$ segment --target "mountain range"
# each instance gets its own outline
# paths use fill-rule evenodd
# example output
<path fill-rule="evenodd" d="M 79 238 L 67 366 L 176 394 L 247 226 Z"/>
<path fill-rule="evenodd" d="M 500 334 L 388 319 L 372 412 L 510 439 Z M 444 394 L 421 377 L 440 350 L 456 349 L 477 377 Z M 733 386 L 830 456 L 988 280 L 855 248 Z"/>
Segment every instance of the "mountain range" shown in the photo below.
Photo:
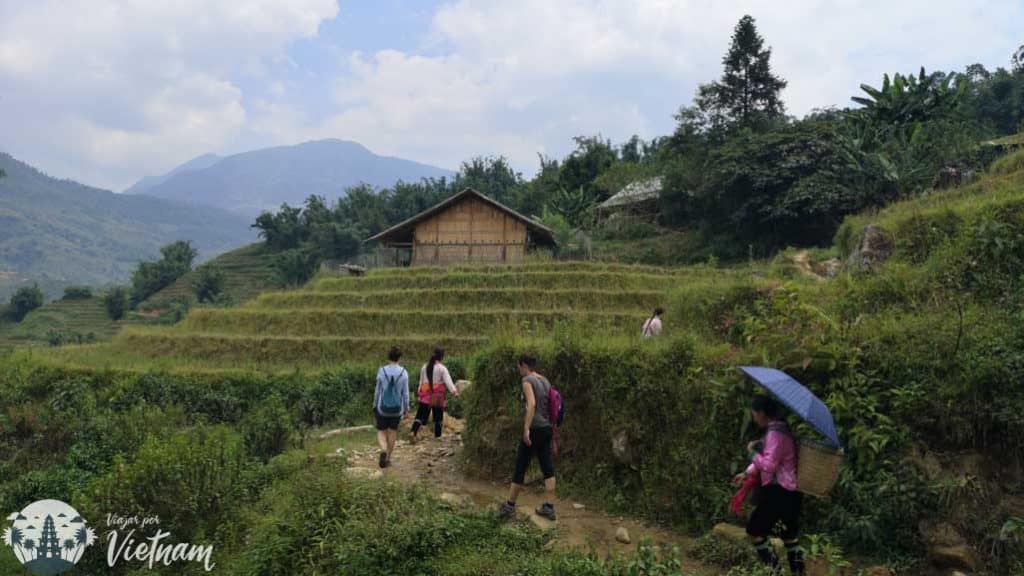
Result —
<path fill-rule="evenodd" d="M 0 154 L 0 168 L 5 174 L 0 180 L 0 298 L 10 293 L 15 286 L 37 281 L 51 297 L 58 294 L 62 286 L 70 284 L 102 285 L 126 281 L 140 260 L 155 259 L 161 246 L 176 240 L 190 240 L 199 249 L 202 260 L 256 240 L 250 218 L 223 210 L 197 207 L 143 195 L 126 195 L 87 186 L 73 181 L 54 178 L 6 154 Z"/>
<path fill-rule="evenodd" d="M 414 182 L 424 178 L 450 177 L 454 173 L 444 169 L 398 158 L 377 155 L 358 143 L 333 139 L 255 150 L 224 157 L 206 155 L 193 159 L 163 175 L 146 177 L 125 191 L 196 205 L 211 206 L 252 217 L 264 210 L 276 210 L 283 203 L 298 205 L 311 195 L 319 195 L 331 200 L 343 195 L 345 188 L 363 183 L 376 187 L 392 186 L 398 180 Z"/>

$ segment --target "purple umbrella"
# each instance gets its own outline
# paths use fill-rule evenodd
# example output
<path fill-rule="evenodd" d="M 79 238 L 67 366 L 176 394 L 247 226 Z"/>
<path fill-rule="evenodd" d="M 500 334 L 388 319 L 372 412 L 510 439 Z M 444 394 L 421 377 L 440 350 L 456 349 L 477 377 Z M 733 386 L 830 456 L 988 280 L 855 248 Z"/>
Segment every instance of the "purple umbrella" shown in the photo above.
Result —
<path fill-rule="evenodd" d="M 762 367 L 742 366 L 738 368 L 749 376 L 810 425 L 824 436 L 837 448 L 841 446 L 835 427 L 833 418 L 827 406 L 807 388 L 785 373 L 777 369 Z"/>

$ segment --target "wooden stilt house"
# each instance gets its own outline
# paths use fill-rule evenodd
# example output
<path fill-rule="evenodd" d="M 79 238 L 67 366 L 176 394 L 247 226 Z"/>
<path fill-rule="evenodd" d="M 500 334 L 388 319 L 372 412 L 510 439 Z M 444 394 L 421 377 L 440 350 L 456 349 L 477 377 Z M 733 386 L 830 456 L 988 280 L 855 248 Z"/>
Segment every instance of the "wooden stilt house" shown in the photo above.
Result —
<path fill-rule="evenodd" d="M 442 202 L 368 239 L 367 242 L 376 241 L 386 248 L 395 249 L 396 263 L 402 265 L 447 265 L 471 263 L 513 264 L 522 262 L 528 252 L 536 248 L 554 248 L 555 242 L 552 230 L 473 189 L 468 188 Z"/>

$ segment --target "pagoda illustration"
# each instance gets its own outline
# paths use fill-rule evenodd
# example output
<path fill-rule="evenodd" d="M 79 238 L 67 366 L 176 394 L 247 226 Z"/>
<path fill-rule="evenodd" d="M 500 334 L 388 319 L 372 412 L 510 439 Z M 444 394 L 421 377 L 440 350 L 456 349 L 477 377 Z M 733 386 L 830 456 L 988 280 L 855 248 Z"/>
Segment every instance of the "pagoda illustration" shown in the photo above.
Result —
<path fill-rule="evenodd" d="M 45 520 L 39 545 L 37 559 L 57 558 L 61 559 L 61 545 L 56 533 L 55 523 L 51 515 L 47 515 Z"/>

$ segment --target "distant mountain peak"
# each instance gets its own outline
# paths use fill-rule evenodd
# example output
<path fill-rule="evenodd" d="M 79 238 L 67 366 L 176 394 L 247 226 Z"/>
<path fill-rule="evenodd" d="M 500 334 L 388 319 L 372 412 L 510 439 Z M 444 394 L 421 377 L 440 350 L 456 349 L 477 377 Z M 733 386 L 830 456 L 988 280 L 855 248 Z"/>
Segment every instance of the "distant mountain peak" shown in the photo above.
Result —
<path fill-rule="evenodd" d="M 362 183 L 378 187 L 391 186 L 400 180 L 410 182 L 428 178 L 450 177 L 454 173 L 444 169 L 399 158 L 377 155 L 358 142 L 331 138 L 254 150 L 222 157 L 207 154 L 212 163 L 200 162 L 186 168 L 187 163 L 162 176 L 144 179 L 128 190 L 196 205 L 210 205 L 252 217 L 265 209 L 275 209 L 284 203 L 299 205 L 311 195 L 319 195 L 331 200 L 342 196 L 346 188 Z"/>
<path fill-rule="evenodd" d="M 129 194 L 141 194 L 165 181 L 173 175 L 185 172 L 199 170 L 209 167 L 221 160 L 221 156 L 211 153 L 207 153 L 196 157 L 176 167 L 169 172 L 161 176 L 147 176 L 141 179 L 133 185 L 122 192 Z"/>

